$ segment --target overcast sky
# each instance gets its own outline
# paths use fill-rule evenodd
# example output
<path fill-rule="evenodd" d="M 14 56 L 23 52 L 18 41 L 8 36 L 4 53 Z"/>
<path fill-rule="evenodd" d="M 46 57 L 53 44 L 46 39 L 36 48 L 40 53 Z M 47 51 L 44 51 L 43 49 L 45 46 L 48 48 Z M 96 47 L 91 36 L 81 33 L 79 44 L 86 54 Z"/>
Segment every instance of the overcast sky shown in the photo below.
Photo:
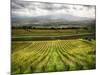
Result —
<path fill-rule="evenodd" d="M 57 14 L 57 16 L 60 15 L 60 16 L 64 15 L 66 17 L 69 15 L 80 17 L 85 17 L 94 19 L 95 17 L 95 6 L 83 5 L 78 5 L 64 4 L 51 3 L 37 2 L 23 1 L 13 0 L 11 4 L 12 4 L 12 17 L 33 17 L 48 16 L 53 16 L 53 15 L 55 16 L 51 18 L 55 18 L 56 16 Z M 57 18 L 59 18 L 58 16 Z"/>

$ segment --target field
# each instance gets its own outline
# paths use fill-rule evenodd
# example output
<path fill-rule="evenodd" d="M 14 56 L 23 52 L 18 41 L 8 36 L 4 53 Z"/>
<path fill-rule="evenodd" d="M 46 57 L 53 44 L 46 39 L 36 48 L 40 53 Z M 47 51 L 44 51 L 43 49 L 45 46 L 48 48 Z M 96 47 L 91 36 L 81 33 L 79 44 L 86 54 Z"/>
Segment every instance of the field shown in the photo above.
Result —
<path fill-rule="evenodd" d="M 95 69 L 95 41 L 93 40 L 90 42 L 86 40 L 78 39 L 76 40 L 63 40 L 47 41 L 26 41 L 28 42 L 24 41 L 13 41 L 12 44 L 12 73 L 31 73 L 38 72 L 61 71 L 65 71 L 80 70 Z"/>
<path fill-rule="evenodd" d="M 67 39 L 72 39 L 81 38 L 79 39 L 84 38 L 91 38 L 89 39 L 94 38 L 95 38 L 95 34 L 94 31 L 90 31 L 93 29 L 89 30 L 82 28 L 77 28 L 79 29 L 74 28 L 76 29 L 72 28 L 74 29 L 68 28 L 70 29 L 12 29 L 12 40 L 15 41 L 33 41 L 38 40 L 36 41 L 47 40 L 51 40 L 64 39 L 62 40 Z"/>
<path fill-rule="evenodd" d="M 44 29 L 12 29 L 12 35 L 15 36 L 58 36 L 61 35 L 59 36 L 64 35 L 69 35 L 73 34 L 86 33 L 91 33 L 91 32 L 85 29 L 81 29 L 83 28 L 79 29 L 46 29 L 48 30 Z"/>
<path fill-rule="evenodd" d="M 22 29 L 13 29 L 12 32 L 12 55 L 11 53 L 12 60 L 11 65 L 12 63 L 12 74 L 20 74 L 31 73 L 48 72 L 65 71 L 83 70 L 94 69 L 96 68 L 96 64 L 95 59 L 96 61 L 96 54 L 95 56 L 96 50 L 96 41 L 94 38 L 88 39 L 80 38 L 82 35 L 79 34 L 83 34 L 88 37 L 91 37 L 84 34 L 88 33 L 92 33 L 84 29 L 76 29 L 58 30 L 46 30 L 30 29 L 26 30 Z M 61 37 L 64 35 L 68 35 L 63 39 L 59 38 L 58 40 L 57 37 Z M 44 38 L 47 37 L 49 38 L 45 40 L 41 39 Z M 71 35 L 70 39 L 67 38 L 69 34 L 69 36 Z M 78 36 L 77 38 L 73 38 L 74 36 Z M 40 40 L 37 40 L 38 36 Z M 52 39 L 51 36 L 54 38 L 56 39 Z M 13 37 L 15 38 L 13 41 Z M 91 36 L 95 37 L 94 35 Z M 31 39 L 28 38 L 32 37 L 31 38 Z M 27 39 L 29 40 L 26 40 Z"/>
<path fill-rule="evenodd" d="M 18 1 L 13 0 L 11 4 L 12 11 L 11 14 L 11 73 L 12 75 L 21 74 L 25 74 L 42 73 L 53 72 L 70 71 L 87 70 L 91 70 L 96 69 L 96 15 L 95 13 L 96 9 L 95 5 L 81 5 L 58 3 L 47 3 L 37 2 Z"/>

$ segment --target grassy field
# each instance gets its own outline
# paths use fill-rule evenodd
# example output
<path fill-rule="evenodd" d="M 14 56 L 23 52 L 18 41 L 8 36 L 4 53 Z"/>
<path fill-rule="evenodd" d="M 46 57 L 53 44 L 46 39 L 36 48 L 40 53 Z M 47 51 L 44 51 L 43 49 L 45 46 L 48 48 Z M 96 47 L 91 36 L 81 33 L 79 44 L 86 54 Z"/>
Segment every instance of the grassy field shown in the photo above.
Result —
<path fill-rule="evenodd" d="M 46 29 L 48 30 L 42 29 L 43 30 L 39 29 L 12 29 L 12 36 L 58 36 L 61 35 L 59 36 L 64 35 L 69 35 L 74 34 L 85 33 L 89 33 L 89 31 L 85 29 L 81 29 L 83 28 L 79 29 Z"/>
<path fill-rule="evenodd" d="M 89 40 L 78 39 L 74 39 L 72 40 L 55 40 L 39 41 L 12 41 L 12 56 L 11 54 L 12 60 L 12 72 L 13 74 L 17 74 L 22 73 L 22 74 L 27 73 L 46 72 L 63 71 L 67 71 L 80 70 L 95 69 L 96 61 L 95 63 L 96 58 L 94 57 L 96 57 L 95 52 L 96 54 L 96 50 L 95 45 L 96 47 L 96 42 L 95 40 L 87 41 Z"/>
<path fill-rule="evenodd" d="M 62 40 L 66 39 L 67 39 L 67 40 L 72 38 L 73 39 L 80 38 L 80 39 L 88 37 L 86 38 L 95 38 L 95 33 L 93 31 L 86 29 L 82 28 L 78 29 L 80 28 L 75 29 L 73 28 L 74 29 L 68 28 L 70 29 L 12 29 L 12 40 L 15 41 L 37 41 L 35 40 L 40 41 L 47 40 L 51 40 L 64 39 Z"/>

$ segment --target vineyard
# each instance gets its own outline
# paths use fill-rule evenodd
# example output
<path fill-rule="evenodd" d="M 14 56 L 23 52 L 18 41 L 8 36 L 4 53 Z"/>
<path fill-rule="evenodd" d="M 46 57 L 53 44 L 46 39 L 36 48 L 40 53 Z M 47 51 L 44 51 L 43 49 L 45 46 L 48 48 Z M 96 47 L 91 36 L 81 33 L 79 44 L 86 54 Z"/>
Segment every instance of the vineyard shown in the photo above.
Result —
<path fill-rule="evenodd" d="M 95 69 L 95 63 L 96 65 L 95 60 L 96 55 L 95 57 L 96 50 L 95 52 L 96 48 L 95 50 L 96 43 L 95 40 L 87 41 L 89 40 L 79 39 L 74 39 L 72 40 L 55 40 L 39 41 L 12 41 L 12 56 L 11 54 L 12 60 L 12 72 L 13 74 L 17 74 L 22 73 L 22 74 L 27 73 L 31 73 L 46 72 L 63 71 L 69 71 L 80 70 Z"/>
<path fill-rule="evenodd" d="M 44 3 L 36 1 L 32 2 L 16 0 L 14 0 L 13 2 L 12 0 L 11 6 L 12 10 L 11 11 L 11 73 L 12 75 L 19 74 L 24 74 L 52 72 L 70 71 L 85 70 L 89 70 L 96 69 L 96 13 L 95 15 L 96 7 L 95 5 L 81 5 L 69 4 L 61 3 L 63 4 L 57 3 L 52 3 L 44 2 Z"/>

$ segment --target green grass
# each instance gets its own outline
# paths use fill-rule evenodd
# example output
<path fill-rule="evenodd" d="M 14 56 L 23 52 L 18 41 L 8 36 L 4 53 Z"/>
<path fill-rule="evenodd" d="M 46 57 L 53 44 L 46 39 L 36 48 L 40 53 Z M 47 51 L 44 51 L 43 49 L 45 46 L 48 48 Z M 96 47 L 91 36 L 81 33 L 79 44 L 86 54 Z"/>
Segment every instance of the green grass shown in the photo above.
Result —
<path fill-rule="evenodd" d="M 23 73 L 21 74 L 28 73 L 45 72 L 62 71 L 67 71 L 80 70 L 95 69 L 95 63 L 96 65 L 95 60 L 96 55 L 95 57 L 95 51 L 96 47 L 95 49 L 96 44 L 95 40 L 87 41 L 88 40 L 78 39 L 76 39 L 71 40 L 59 40 L 37 41 L 12 41 L 12 52 L 11 56 L 12 62 L 11 61 L 12 65 L 12 73 L 16 74 Z"/>
<path fill-rule="evenodd" d="M 87 33 L 90 31 L 83 29 L 63 29 L 65 30 L 61 29 L 49 29 L 47 30 L 43 29 L 45 30 L 41 29 L 43 30 L 39 29 L 12 29 L 12 36 L 57 36 L 61 35 L 59 36 L 64 35 L 76 34 L 81 33 Z"/>

